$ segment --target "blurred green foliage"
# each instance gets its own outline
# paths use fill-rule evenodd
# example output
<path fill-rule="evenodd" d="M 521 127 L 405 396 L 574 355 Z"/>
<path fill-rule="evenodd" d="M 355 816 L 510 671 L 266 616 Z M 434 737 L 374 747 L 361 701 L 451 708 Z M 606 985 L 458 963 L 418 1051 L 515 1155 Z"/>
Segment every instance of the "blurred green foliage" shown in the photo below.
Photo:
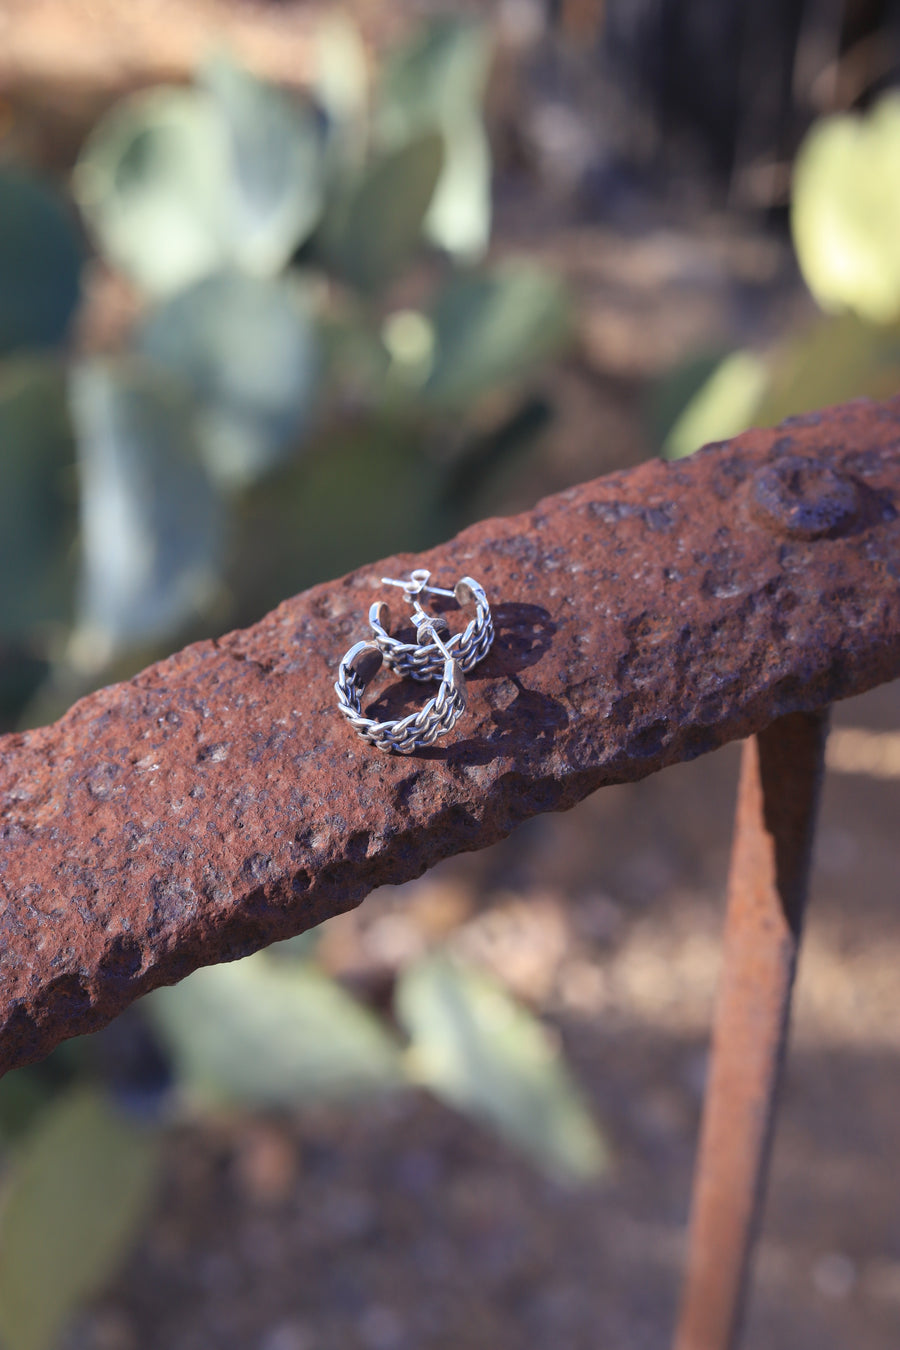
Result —
<path fill-rule="evenodd" d="M 892 92 L 882 97 L 866 116 L 836 115 L 821 120 L 811 131 L 795 164 L 792 209 L 792 227 L 796 251 L 808 286 L 824 310 L 841 312 L 847 308 L 873 323 L 894 323 L 900 314 L 900 93 Z"/>
<path fill-rule="evenodd" d="M 439 134 L 444 148 L 442 171 L 423 223 L 430 240 L 462 258 L 478 258 L 488 245 L 491 219 L 490 181 L 491 171 L 490 147 L 480 112 L 484 97 L 491 55 L 484 27 L 476 21 L 444 17 L 421 29 L 404 48 L 395 52 L 388 58 L 378 90 L 375 112 L 376 133 L 382 145 L 400 145 L 428 125 Z"/>
<path fill-rule="evenodd" d="M 63 632 L 72 619 L 74 602 L 70 578 L 75 548 L 78 497 L 74 438 L 65 412 L 65 378 L 62 369 L 33 357 L 17 357 L 0 363 L 0 457 L 3 469 L 0 496 L 0 566 L 3 582 L 0 610 L 0 643 L 28 643 L 33 634 Z"/>
<path fill-rule="evenodd" d="M 272 957 L 265 952 L 236 962 L 201 969 L 173 988 L 151 995 L 147 1002 L 154 1022 L 170 1051 L 182 1086 L 203 1100 L 247 1102 L 265 1106 L 284 1106 L 300 1101 L 350 1098 L 397 1087 L 402 1081 L 400 1048 L 380 1021 L 311 962 Z"/>
<path fill-rule="evenodd" d="M 92 671 L 109 659 L 120 646 L 164 636 L 209 593 L 219 552 L 221 506 L 205 471 L 182 382 L 140 360 L 128 357 L 118 360 L 80 362 L 70 377 L 71 416 L 79 450 L 81 575 L 78 595 L 79 623 L 69 649 L 70 658 Z"/>
<path fill-rule="evenodd" d="M 0 1341 L 6 1350 L 52 1350 L 73 1311 L 98 1290 L 121 1259 L 126 1244 L 146 1214 L 153 1193 L 158 1143 L 149 1131 L 125 1119 L 108 1100 L 91 1089 L 76 1088 L 58 1097 L 41 1113 L 34 1128 L 20 1140 L 2 1190 L 2 1241 L 0 1245 Z"/>
<path fill-rule="evenodd" d="M 63 341 L 79 299 L 79 280 L 84 251 L 78 233 L 56 190 L 19 170 L 5 167 L 0 175 L 0 357 L 16 351 L 53 348 Z"/>
<path fill-rule="evenodd" d="M 191 385 L 198 446 L 213 482 L 222 488 L 240 489 L 288 458 L 310 428 L 321 369 L 320 351 L 309 301 L 299 283 L 227 271 L 201 279 L 156 308 L 141 326 L 135 341 L 140 351 L 175 378 L 186 376 Z"/>
<path fill-rule="evenodd" d="M 381 553 L 418 548 L 460 523 L 499 466 L 525 446 L 547 413 L 526 386 L 568 339 L 571 306 L 558 280 L 525 259 L 485 265 L 491 225 L 491 160 L 482 109 L 492 50 L 485 25 L 453 16 L 428 22 L 372 73 L 354 27 L 333 15 L 320 28 L 315 84 L 304 99 L 265 84 L 219 53 L 200 70 L 192 88 L 156 88 L 124 99 L 103 118 L 84 145 L 72 181 L 81 222 L 58 191 L 17 167 L 0 167 L 0 714 L 53 714 L 73 695 L 159 650 L 185 628 L 253 616 L 289 591 Z M 148 999 L 147 1013 L 170 1057 L 181 1095 L 268 1108 L 420 1087 L 491 1126 L 551 1173 L 575 1182 L 600 1174 L 608 1156 L 602 1139 L 548 1031 L 489 977 L 438 951 L 399 972 L 391 1020 L 377 1016 L 314 965 L 315 939 L 204 971 Z M 667 454 L 861 393 L 886 396 L 900 386 L 900 99 L 889 95 L 866 116 L 827 118 L 812 131 L 797 160 L 791 221 L 800 265 L 824 317 L 774 350 L 692 359 L 657 392 Z M 6 1350 L 51 1350 L 70 1315 L 102 1284 L 141 1223 L 151 1192 L 159 1134 L 124 1117 L 110 1099 L 88 1087 L 76 1045 L 0 1084 L 0 1341 Z M 106 264 L 126 278 L 139 300 L 127 351 L 75 356 L 70 342 L 87 255 L 85 231 Z"/>
<path fill-rule="evenodd" d="M 303 98 L 261 82 L 221 52 L 202 67 L 192 87 L 148 89 L 121 100 L 94 128 L 77 159 L 71 188 L 81 221 L 60 192 L 21 169 L 0 165 L 0 718 L 47 719 L 93 685 L 137 666 L 187 632 L 253 617 L 291 591 L 374 556 L 435 541 L 475 511 L 493 475 L 529 443 L 549 414 L 527 385 L 568 340 L 570 303 L 558 279 L 524 259 L 485 265 L 491 222 L 491 161 L 482 108 L 492 51 L 486 24 L 457 17 L 429 21 L 372 73 L 354 27 L 333 14 L 319 30 L 316 83 Z M 203 971 L 147 1000 L 147 1014 L 184 1095 L 270 1108 L 424 1085 L 451 1104 L 483 1119 L 553 1172 L 574 1181 L 596 1175 L 606 1160 L 602 1142 L 546 1031 L 488 979 L 437 956 L 401 974 L 395 1011 L 409 1042 L 312 963 L 314 944 Z M 7 1350 L 51 1350 L 70 1316 L 106 1280 L 145 1216 L 160 1138 L 91 1086 L 99 1075 L 78 1040 L 0 1084 L 0 1344 Z M 90 249 L 132 292 L 137 315 L 122 349 L 86 354 L 72 338 Z"/>
<path fill-rule="evenodd" d="M 800 334 L 790 336 L 768 352 L 738 351 L 721 358 L 701 386 L 675 407 L 664 390 L 656 405 L 667 410 L 661 433 L 663 453 L 672 459 L 688 455 L 705 443 L 732 436 L 750 426 L 772 426 L 786 417 L 861 396 L 885 398 L 900 391 L 900 94 L 885 94 L 867 114 L 843 114 L 824 118 L 812 128 L 798 154 L 794 169 L 790 222 L 798 261 L 808 288 L 825 313 Z M 667 383 L 669 392 L 686 385 L 683 372 L 674 372 Z"/>
<path fill-rule="evenodd" d="M 410 1041 L 406 1059 L 409 1076 L 443 1100 L 488 1123 L 528 1154 L 540 1166 L 568 1183 L 594 1179 L 607 1166 L 607 1152 L 599 1132 L 572 1081 L 557 1047 L 543 1026 L 485 973 L 438 952 L 406 967 L 397 986 L 396 1014 Z"/>
<path fill-rule="evenodd" d="M 554 1179 L 571 1186 L 595 1180 L 608 1167 L 608 1148 L 550 1033 L 532 1013 L 513 999 L 494 978 L 441 950 L 429 952 L 399 971 L 391 1020 L 377 1015 L 314 964 L 318 933 L 314 932 L 237 962 L 200 969 L 179 984 L 150 994 L 141 1007 L 175 1071 L 173 1106 L 201 1112 L 211 1106 L 277 1110 L 319 1102 L 361 1103 L 374 1095 L 421 1089 L 488 1126 Z M 0 1086 L 0 1345 L 5 1350 L 53 1350 L 66 1323 L 115 1271 L 147 1216 L 158 1166 L 160 1102 L 148 1120 L 146 1093 L 122 1097 L 130 1113 L 98 1087 L 86 1040 L 67 1042 L 45 1063 L 8 1075 Z"/>
<path fill-rule="evenodd" d="M 566 343 L 569 302 L 559 280 L 523 260 L 490 267 L 481 262 L 490 237 L 490 155 L 482 111 L 492 47 L 485 23 L 450 16 L 425 23 L 373 73 L 350 22 L 334 15 L 319 30 L 316 82 L 304 97 L 262 82 L 221 52 L 202 66 L 192 87 L 157 87 L 126 97 L 107 112 L 83 145 L 71 181 L 84 228 L 106 265 L 128 280 L 139 310 L 124 353 L 74 358 L 67 345 L 86 255 L 82 228 L 59 194 L 18 169 L 0 167 L 0 358 L 0 498 L 17 519 L 4 545 L 20 584 L 0 594 L 0 717 L 48 718 L 97 682 L 126 673 L 177 637 L 250 619 L 287 593 L 381 553 L 423 546 L 462 524 L 502 459 L 527 447 L 528 380 Z"/>
<path fill-rule="evenodd" d="M 246 1102 L 268 1106 L 313 1100 L 345 1100 L 410 1086 L 422 1086 L 448 1104 L 486 1122 L 548 1172 L 569 1183 L 591 1180 L 602 1172 L 608 1159 L 600 1134 L 567 1071 L 558 1048 L 543 1026 L 491 977 L 440 951 L 413 962 L 400 973 L 393 1007 L 408 1044 L 309 961 L 304 943 L 295 957 L 280 956 L 277 948 L 234 963 L 201 969 L 171 990 L 159 991 L 148 999 L 151 1015 L 178 1068 L 182 1088 L 201 1100 Z"/>

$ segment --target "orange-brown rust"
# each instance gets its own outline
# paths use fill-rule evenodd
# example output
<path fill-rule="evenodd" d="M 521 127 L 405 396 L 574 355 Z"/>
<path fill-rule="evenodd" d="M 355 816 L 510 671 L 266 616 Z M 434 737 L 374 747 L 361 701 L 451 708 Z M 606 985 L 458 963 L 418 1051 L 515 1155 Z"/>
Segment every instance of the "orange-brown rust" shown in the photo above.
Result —
<path fill-rule="evenodd" d="M 685 1294 L 675 1350 L 731 1350 L 736 1344 L 750 1257 L 762 1206 L 779 1077 L 785 1045 L 823 761 L 827 712 L 782 717 L 744 745 L 731 866 L 722 968 L 693 1197 Z"/>
<path fill-rule="evenodd" d="M 377 885 L 413 878 L 442 857 L 491 844 L 531 814 L 567 808 L 599 786 L 641 777 L 754 733 L 788 713 L 814 710 L 900 675 L 900 404 L 859 402 L 751 433 L 673 465 L 655 461 L 569 490 L 520 516 L 482 522 L 422 556 L 390 558 L 288 600 L 251 629 L 194 645 L 134 678 L 85 698 L 54 726 L 0 740 L 0 1071 L 42 1056 L 62 1039 L 100 1027 L 147 990 L 295 934 L 358 902 Z M 489 655 L 470 673 L 468 713 L 448 745 L 406 758 L 377 753 L 359 740 L 337 712 L 333 685 L 341 655 L 367 633 L 366 617 L 382 578 L 427 567 L 439 586 L 472 574 L 487 588 L 498 633 Z M 384 676 L 374 715 L 389 718 L 410 710 L 409 693 Z M 440 601 L 452 625 L 461 623 L 452 601 Z"/>

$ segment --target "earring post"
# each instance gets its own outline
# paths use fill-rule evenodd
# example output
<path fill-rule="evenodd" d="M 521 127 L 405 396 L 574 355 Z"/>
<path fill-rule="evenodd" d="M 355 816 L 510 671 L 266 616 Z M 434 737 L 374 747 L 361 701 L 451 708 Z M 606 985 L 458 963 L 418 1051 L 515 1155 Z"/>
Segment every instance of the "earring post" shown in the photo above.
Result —
<path fill-rule="evenodd" d="M 402 588 L 411 600 L 424 592 L 431 594 L 444 596 L 450 598 L 455 598 L 455 591 L 429 586 L 427 582 L 431 574 L 423 569 L 418 569 L 411 573 L 411 579 L 407 581 L 385 577 L 381 578 L 381 584 L 396 586 Z"/>
<path fill-rule="evenodd" d="M 437 632 L 435 620 L 425 613 L 416 601 L 416 608 L 418 612 L 413 614 L 413 622 L 419 635 L 427 631 L 432 640 L 448 660 L 454 655 L 448 648 Z"/>

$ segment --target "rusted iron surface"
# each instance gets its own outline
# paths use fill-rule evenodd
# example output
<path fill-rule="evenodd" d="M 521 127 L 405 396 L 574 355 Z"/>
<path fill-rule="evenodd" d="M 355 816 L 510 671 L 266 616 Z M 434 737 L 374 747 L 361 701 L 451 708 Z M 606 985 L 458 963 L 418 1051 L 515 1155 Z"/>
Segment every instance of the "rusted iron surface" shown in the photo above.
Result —
<path fill-rule="evenodd" d="M 751 1252 L 761 1212 L 781 1066 L 783 1060 L 823 764 L 828 712 L 786 715 L 744 744 L 729 885 L 722 970 L 715 1018 L 710 1075 L 706 1095 L 694 1187 L 685 1293 L 675 1350 L 733 1350 L 737 1343 Z"/>
<path fill-rule="evenodd" d="M 0 769 L 0 1068 L 36 1059 L 65 1037 L 98 1027 L 151 987 L 178 980 L 199 965 L 230 959 L 303 930 L 358 902 L 375 886 L 414 877 L 443 856 L 491 844 L 531 814 L 570 806 L 600 785 L 635 779 L 759 730 L 778 716 L 821 707 L 900 674 L 900 406 L 857 403 L 741 438 L 674 465 L 656 462 L 570 490 L 517 517 L 483 522 L 426 555 L 392 558 L 290 599 L 251 629 L 190 647 L 130 681 L 85 698 L 53 727 L 3 739 Z M 333 683 L 340 656 L 365 633 L 369 603 L 384 597 L 377 580 L 415 565 L 432 568 L 439 585 L 473 574 L 489 591 L 498 631 L 494 649 L 468 678 L 469 710 L 448 744 L 407 758 L 384 755 L 358 739 L 336 710 Z M 391 717 L 417 706 L 423 691 L 385 681 L 373 687 L 376 716 Z"/>

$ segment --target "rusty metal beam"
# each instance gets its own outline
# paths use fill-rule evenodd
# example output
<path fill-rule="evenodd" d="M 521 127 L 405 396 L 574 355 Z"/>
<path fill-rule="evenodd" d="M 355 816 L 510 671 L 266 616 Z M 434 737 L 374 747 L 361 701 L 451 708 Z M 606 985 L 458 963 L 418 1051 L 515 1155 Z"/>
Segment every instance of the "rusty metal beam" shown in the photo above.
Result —
<path fill-rule="evenodd" d="M 777 717 L 816 709 L 900 675 L 900 411 L 899 400 L 883 405 L 860 402 L 747 435 L 676 464 L 654 462 L 570 490 L 517 517 L 483 522 L 423 556 L 390 559 L 288 600 L 252 629 L 194 645 L 127 682 L 85 698 L 54 726 L 0 740 L 0 1071 L 40 1057 L 63 1038 L 100 1027 L 145 991 L 308 928 L 359 901 L 377 885 L 413 878 L 442 857 L 491 844 L 531 814 L 567 808 L 599 786 L 638 778 L 761 730 Z M 482 580 L 494 605 L 499 636 L 491 653 L 469 678 L 470 710 L 449 745 L 408 758 L 385 756 L 360 741 L 336 711 L 332 685 L 339 658 L 361 635 L 380 578 L 415 565 L 430 567 L 446 582 L 468 572 Z M 407 691 L 388 688 L 379 702 L 384 716 L 402 705 Z"/>
<path fill-rule="evenodd" d="M 706 1093 L 694 1185 L 685 1291 L 675 1350 L 733 1350 L 737 1343 L 751 1255 L 763 1203 L 780 1073 L 785 1052 L 791 997 L 800 942 L 827 727 L 827 712 L 792 714 L 780 719 L 744 744 L 729 885 L 722 969 L 714 1028 L 710 1074 Z"/>

